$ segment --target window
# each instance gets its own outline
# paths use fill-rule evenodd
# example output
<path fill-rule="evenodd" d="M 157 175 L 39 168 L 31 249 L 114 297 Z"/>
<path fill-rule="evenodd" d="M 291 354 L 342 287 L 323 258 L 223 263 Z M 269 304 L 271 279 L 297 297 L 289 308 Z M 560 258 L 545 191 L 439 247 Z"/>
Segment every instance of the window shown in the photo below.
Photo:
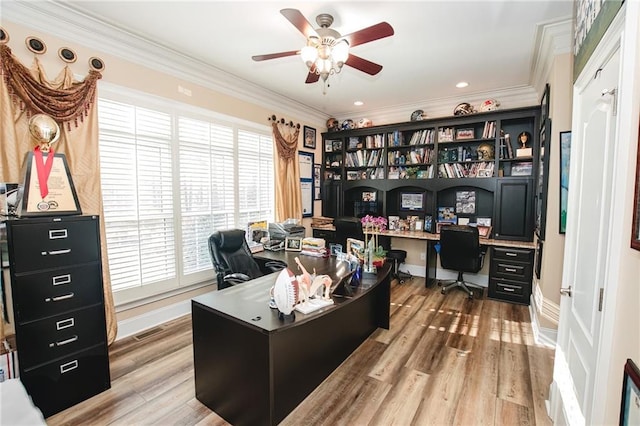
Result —
<path fill-rule="evenodd" d="M 116 303 L 131 301 L 172 291 L 188 285 L 214 279 L 207 241 L 213 230 L 237 227 L 244 229 L 250 220 L 274 220 L 273 143 L 267 125 L 259 129 L 250 128 L 239 120 L 227 117 L 224 121 L 213 113 L 141 96 L 130 96 L 101 89 L 101 97 L 98 102 L 101 179 L 107 247 L 112 286 Z"/>

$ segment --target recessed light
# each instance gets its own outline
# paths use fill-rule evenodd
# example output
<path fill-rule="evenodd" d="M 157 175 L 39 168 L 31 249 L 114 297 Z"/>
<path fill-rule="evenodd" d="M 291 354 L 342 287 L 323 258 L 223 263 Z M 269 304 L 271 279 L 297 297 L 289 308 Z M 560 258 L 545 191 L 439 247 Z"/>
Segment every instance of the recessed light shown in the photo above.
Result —
<path fill-rule="evenodd" d="M 468 86 L 470 84 L 467 82 L 462 81 L 456 84 L 457 89 L 458 88 L 464 88 Z"/>
<path fill-rule="evenodd" d="M 362 101 L 355 101 L 354 104 L 356 106 L 361 106 L 365 103 Z"/>

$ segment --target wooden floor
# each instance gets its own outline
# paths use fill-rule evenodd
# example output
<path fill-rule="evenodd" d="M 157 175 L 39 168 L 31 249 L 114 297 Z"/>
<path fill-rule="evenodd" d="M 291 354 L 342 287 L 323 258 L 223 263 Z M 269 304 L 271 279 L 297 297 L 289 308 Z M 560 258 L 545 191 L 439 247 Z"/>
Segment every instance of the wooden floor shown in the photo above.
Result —
<path fill-rule="evenodd" d="M 289 425 L 551 425 L 544 404 L 552 378 L 553 350 L 535 345 L 528 313 L 528 307 L 484 299 L 468 300 L 461 291 L 454 291 L 445 296 L 436 288 L 425 289 L 423 279 L 416 278 L 401 285 L 392 283 L 391 330 L 379 329 L 367 340 L 280 424 Z M 105 392 L 47 419 L 49 425 L 228 425 L 225 421 L 194 398 L 193 360 L 190 316 L 186 316 L 130 338 L 113 343 L 110 350 L 112 388 Z"/>

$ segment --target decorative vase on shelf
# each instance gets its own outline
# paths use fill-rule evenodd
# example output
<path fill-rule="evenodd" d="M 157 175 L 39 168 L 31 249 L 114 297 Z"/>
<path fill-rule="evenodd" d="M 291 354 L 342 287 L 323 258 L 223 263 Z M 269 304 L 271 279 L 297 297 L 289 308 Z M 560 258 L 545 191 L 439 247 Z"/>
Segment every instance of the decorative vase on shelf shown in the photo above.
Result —
<path fill-rule="evenodd" d="M 365 250 L 365 259 L 364 272 L 369 273 L 375 273 L 376 269 L 373 263 L 374 259 L 374 253 L 375 251 L 374 246 L 374 242 L 373 238 L 369 239 L 369 240 Z"/>

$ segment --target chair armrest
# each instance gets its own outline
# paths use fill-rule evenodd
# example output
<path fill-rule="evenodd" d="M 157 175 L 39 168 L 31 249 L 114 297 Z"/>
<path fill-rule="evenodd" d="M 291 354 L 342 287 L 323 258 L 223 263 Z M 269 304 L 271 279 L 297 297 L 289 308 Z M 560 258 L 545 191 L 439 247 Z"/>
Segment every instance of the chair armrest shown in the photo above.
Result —
<path fill-rule="evenodd" d="M 227 284 L 231 286 L 239 284 L 250 280 L 250 277 L 248 275 L 241 273 L 232 273 L 225 276 L 224 276 L 223 280 L 225 284 Z"/>
<path fill-rule="evenodd" d="M 288 267 L 287 263 L 283 261 L 276 260 L 273 260 L 266 262 L 264 266 L 272 272 L 275 272 L 279 271 Z"/>

